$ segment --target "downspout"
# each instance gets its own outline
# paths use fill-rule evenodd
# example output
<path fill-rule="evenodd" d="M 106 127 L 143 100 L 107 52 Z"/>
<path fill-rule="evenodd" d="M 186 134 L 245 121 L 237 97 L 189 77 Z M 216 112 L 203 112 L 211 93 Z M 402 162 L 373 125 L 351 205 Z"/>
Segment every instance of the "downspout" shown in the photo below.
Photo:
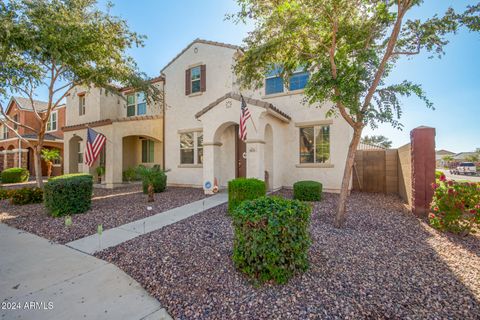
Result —
<path fill-rule="evenodd" d="M 162 130 L 162 166 L 164 171 L 166 170 L 165 157 L 165 149 L 166 151 L 165 144 L 165 127 L 166 123 L 165 119 L 166 111 L 166 104 L 165 99 L 166 101 L 165 84 L 166 81 L 164 76 L 163 87 L 163 93 L 162 112 L 163 117 Z"/>

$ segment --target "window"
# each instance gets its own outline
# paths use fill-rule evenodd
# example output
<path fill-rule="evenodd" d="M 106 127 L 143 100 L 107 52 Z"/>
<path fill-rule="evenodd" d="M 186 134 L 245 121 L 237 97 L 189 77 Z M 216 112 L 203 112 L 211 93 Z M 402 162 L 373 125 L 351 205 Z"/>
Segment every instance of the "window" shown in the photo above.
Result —
<path fill-rule="evenodd" d="M 308 127 L 300 128 L 300 148 L 299 152 L 300 158 L 300 163 L 328 163 L 330 159 L 330 128 L 327 124 L 326 126 L 322 126 Z"/>
<path fill-rule="evenodd" d="M 280 68 L 276 67 L 275 69 L 270 72 L 266 75 L 265 92 L 266 95 L 277 93 L 280 93 L 284 91 L 283 80 L 280 76 L 280 72 L 281 72 Z"/>
<path fill-rule="evenodd" d="M 155 144 L 153 140 L 144 139 L 143 141 L 142 139 L 142 163 L 153 163 L 154 161 L 154 144 Z"/>
<path fill-rule="evenodd" d="M 9 130 L 7 126 L 5 124 L 3 127 L 2 138 L 4 139 L 8 139 L 8 132 Z"/>
<path fill-rule="evenodd" d="M 127 117 L 138 115 L 145 115 L 147 110 L 146 109 L 146 97 L 144 92 L 139 92 L 137 93 L 133 94 L 128 94 L 127 97 Z"/>
<path fill-rule="evenodd" d="M 50 114 L 50 117 L 47 123 L 47 132 L 56 131 L 57 129 L 57 121 L 58 113 L 59 112 L 55 111 Z"/>
<path fill-rule="evenodd" d="M 18 115 L 14 115 L 13 119 L 14 121 L 14 122 L 13 126 L 16 131 L 18 128 L 18 123 L 17 125 L 18 119 Z"/>
<path fill-rule="evenodd" d="M 77 160 L 79 164 L 82 164 L 83 162 L 83 153 L 81 152 L 82 148 L 81 150 L 81 144 L 79 140 L 78 145 L 78 155 Z"/>
<path fill-rule="evenodd" d="M 79 115 L 82 116 L 80 115 L 85 115 L 86 98 L 85 95 L 81 95 L 80 97 L 79 95 Z"/>
<path fill-rule="evenodd" d="M 187 132 L 189 133 L 184 133 L 180 135 L 180 164 L 203 164 L 203 132 Z"/>
<path fill-rule="evenodd" d="M 198 67 L 191 68 L 191 93 L 201 92 L 201 68 L 200 66 L 196 66 Z"/>
<path fill-rule="evenodd" d="M 309 77 L 309 72 L 302 71 L 293 73 L 289 80 L 289 89 L 290 91 L 299 90 L 305 88 L 307 84 Z"/>
<path fill-rule="evenodd" d="M 54 159 L 53 161 L 53 165 L 54 165 L 58 166 L 61 165 L 61 159 Z"/>

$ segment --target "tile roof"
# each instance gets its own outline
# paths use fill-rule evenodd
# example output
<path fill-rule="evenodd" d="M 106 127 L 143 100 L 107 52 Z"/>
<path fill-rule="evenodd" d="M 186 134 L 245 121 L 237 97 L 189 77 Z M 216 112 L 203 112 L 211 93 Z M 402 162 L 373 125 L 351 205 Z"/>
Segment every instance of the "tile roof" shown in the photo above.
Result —
<path fill-rule="evenodd" d="M 290 116 L 277 108 L 272 104 L 268 102 L 262 100 L 244 97 L 245 102 L 248 104 L 253 105 L 264 108 L 270 110 L 286 119 L 291 120 Z M 202 109 L 202 110 L 195 114 L 195 119 L 200 117 L 207 112 L 223 101 L 229 98 L 239 101 L 241 101 L 241 97 L 239 93 L 229 92 L 223 96 L 213 102 L 206 107 Z"/>

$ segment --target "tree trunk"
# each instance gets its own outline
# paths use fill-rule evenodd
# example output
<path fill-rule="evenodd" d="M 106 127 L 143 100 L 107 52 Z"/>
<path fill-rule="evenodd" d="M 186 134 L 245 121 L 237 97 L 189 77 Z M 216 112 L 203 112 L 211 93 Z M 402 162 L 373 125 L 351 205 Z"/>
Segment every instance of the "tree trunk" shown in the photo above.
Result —
<path fill-rule="evenodd" d="M 37 187 L 42 188 L 43 188 L 42 170 L 41 165 L 41 149 L 42 149 L 40 145 L 36 145 L 33 149 L 34 149 L 34 164 L 36 179 Z"/>
<path fill-rule="evenodd" d="M 53 162 L 51 161 L 46 161 L 47 167 L 47 177 L 49 178 L 51 177 Z"/>
<path fill-rule="evenodd" d="M 353 164 L 354 166 L 355 155 L 357 148 L 361 138 L 362 128 L 354 128 L 354 134 L 349 147 L 347 158 L 344 171 L 339 200 L 337 211 L 334 222 L 335 227 L 339 228 L 343 227 L 345 222 L 346 202 L 348 194 L 348 190 L 352 174 Z"/>
<path fill-rule="evenodd" d="M 153 184 L 149 184 L 148 187 L 148 202 L 154 202 L 154 188 Z"/>

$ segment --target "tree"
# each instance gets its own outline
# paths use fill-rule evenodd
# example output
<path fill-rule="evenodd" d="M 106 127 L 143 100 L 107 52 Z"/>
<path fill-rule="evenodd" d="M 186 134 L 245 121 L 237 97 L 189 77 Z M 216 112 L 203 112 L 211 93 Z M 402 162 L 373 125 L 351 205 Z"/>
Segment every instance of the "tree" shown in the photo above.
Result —
<path fill-rule="evenodd" d="M 477 154 L 473 154 L 469 155 L 464 159 L 470 162 L 474 162 L 475 163 L 479 161 L 479 155 Z"/>
<path fill-rule="evenodd" d="M 370 136 L 366 135 L 361 140 L 362 143 L 378 146 L 381 146 L 388 149 L 389 148 L 391 148 L 392 142 L 391 140 L 390 140 L 386 137 L 382 135 L 374 135 Z"/>
<path fill-rule="evenodd" d="M 397 128 L 403 127 L 399 121 L 402 113 L 400 97 L 415 95 L 429 107 L 433 107 L 420 86 L 407 80 L 397 84 L 386 84 L 385 79 L 391 73 L 399 57 L 411 57 L 425 50 L 440 57 L 444 53 L 443 48 L 448 42 L 446 36 L 457 31 L 460 25 L 466 25 L 474 30 L 478 25 L 478 15 L 480 5 L 470 7 L 461 15 L 450 9 L 441 17 L 436 15 L 423 21 L 418 19 L 407 20 L 406 15 L 413 7 L 422 5 L 423 0 L 399 0 L 395 1 L 373 0 L 237 0 L 241 10 L 236 14 L 227 17 L 237 22 L 246 22 L 249 18 L 255 22 L 255 28 L 244 40 L 247 49 L 238 60 L 235 69 L 242 86 L 259 88 L 263 85 L 265 73 L 276 70 L 285 81 L 299 67 L 311 73 L 305 92 L 308 104 L 327 108 L 326 116 L 340 116 L 353 128 L 353 136 L 349 146 L 335 221 L 335 226 L 340 227 L 344 225 L 346 202 L 355 154 L 364 127 L 368 125 L 374 128 L 380 123 L 388 123 Z"/>
<path fill-rule="evenodd" d="M 151 168 L 146 167 L 142 165 L 141 165 L 136 168 L 136 174 L 142 178 L 142 181 L 146 183 L 148 187 L 147 191 L 148 197 L 148 202 L 154 202 L 154 184 L 159 172 L 157 169 Z"/>
<path fill-rule="evenodd" d="M 52 171 L 53 164 L 55 160 L 61 160 L 60 152 L 58 149 L 54 149 L 44 148 L 41 151 L 41 157 L 45 160 L 47 167 L 47 177 L 50 178 Z"/>
<path fill-rule="evenodd" d="M 60 105 L 71 88 L 80 85 L 104 88 L 114 94 L 118 94 L 117 85 L 132 87 L 145 92 L 148 101 L 161 99 L 159 90 L 147 80 L 145 74 L 139 72 L 135 62 L 125 51 L 134 46 L 143 46 L 143 36 L 129 30 L 125 21 L 97 9 L 95 0 L 39 0 L 33 1 L 23 0 L 0 3 L 0 57 L 1 61 L 0 76 L 0 95 L 5 97 L 8 92 L 21 94 L 27 97 L 30 101 L 38 126 L 32 127 L 15 121 L 5 113 L 4 107 L 0 106 L 3 117 L 2 122 L 30 147 L 34 150 L 34 157 L 37 185 L 42 188 L 40 158 L 47 126 L 51 113 Z M 37 110 L 33 100 L 41 90 L 46 90 L 48 95 L 47 104 L 45 110 Z M 14 126 L 22 127 L 36 134 L 38 138 L 35 143 L 23 139 Z"/>

